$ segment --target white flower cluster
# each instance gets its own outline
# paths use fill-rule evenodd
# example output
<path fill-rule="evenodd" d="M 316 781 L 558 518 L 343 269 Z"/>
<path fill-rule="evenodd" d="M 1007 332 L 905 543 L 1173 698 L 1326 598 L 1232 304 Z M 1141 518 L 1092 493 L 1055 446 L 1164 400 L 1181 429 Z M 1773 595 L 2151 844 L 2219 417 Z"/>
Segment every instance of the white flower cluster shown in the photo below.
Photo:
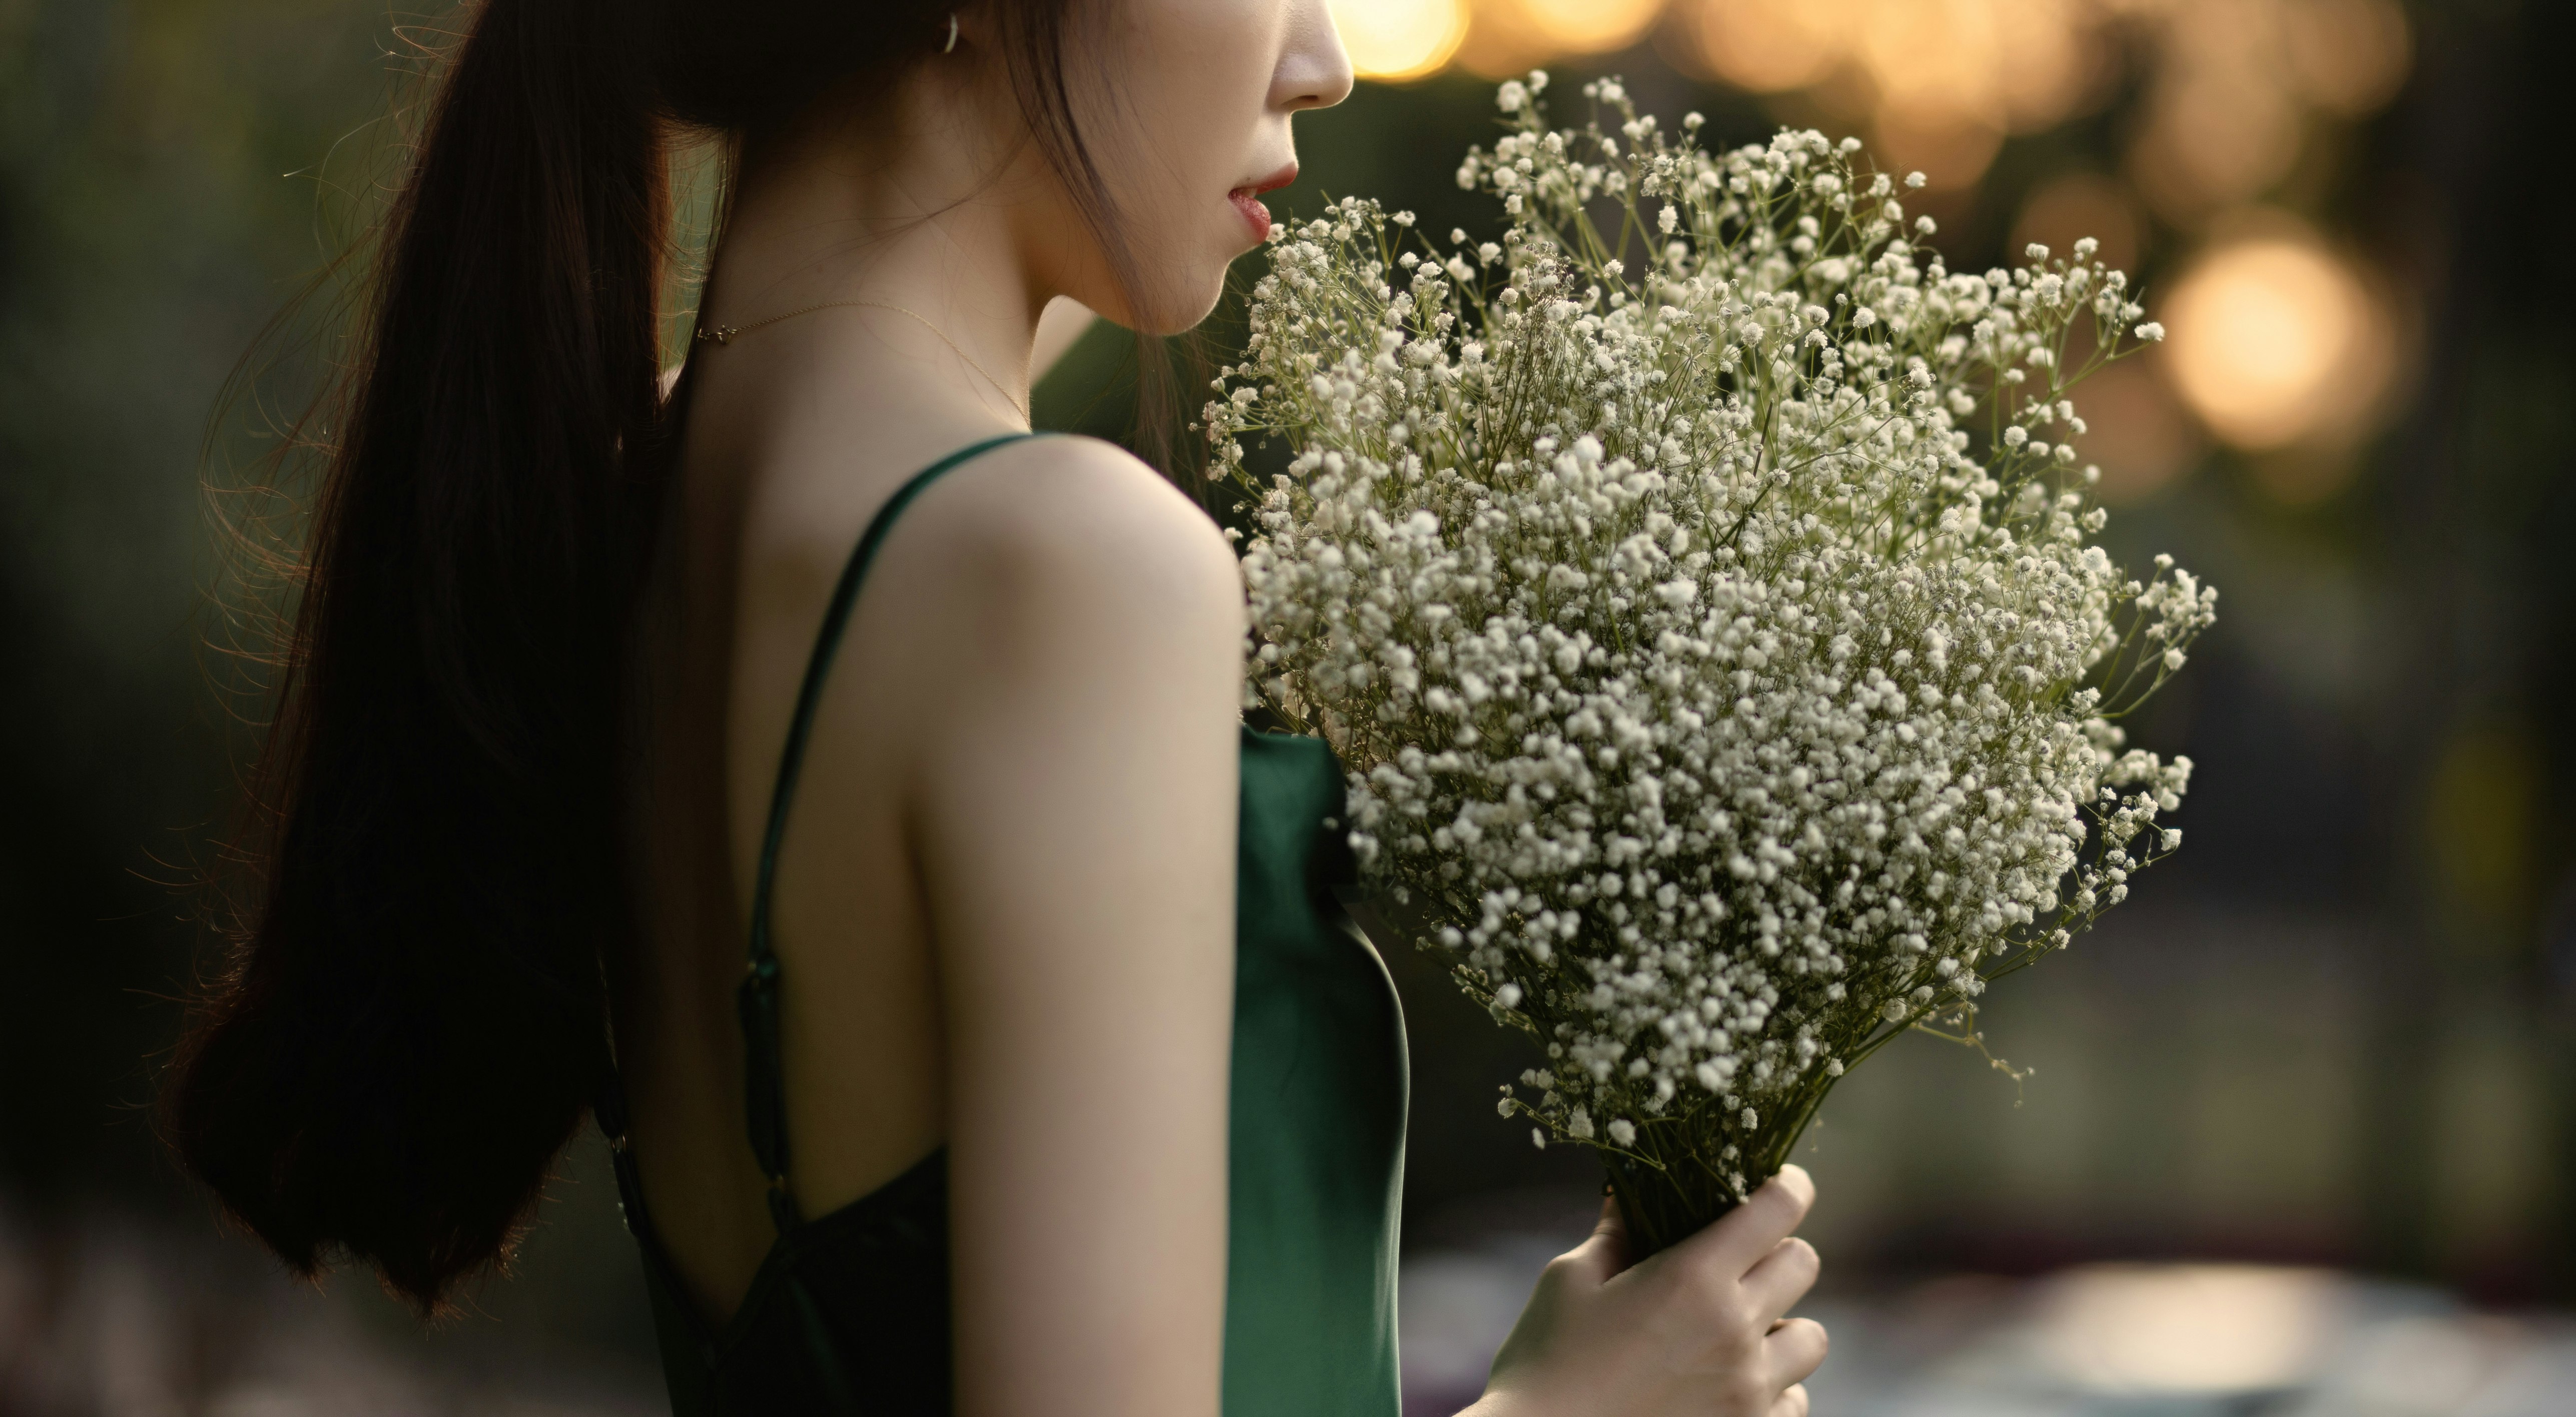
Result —
<path fill-rule="evenodd" d="M 1990 978 L 2059 946 L 2127 892 L 2127 877 L 2179 843 L 2155 818 L 2179 805 L 2191 763 L 2124 748 L 2116 719 L 2181 666 L 2216 597 L 2164 557 L 2140 584 L 2090 540 L 2105 523 L 2072 443 L 2085 429 L 2067 392 L 2084 374 L 2159 334 L 2090 245 L 2010 271 L 1951 273 L 1906 224 L 1895 180 L 1854 168 L 1858 144 L 1801 131 L 1718 155 L 1669 137 L 1609 80 L 1584 89 L 1616 129 L 1549 130 L 1537 74 L 1500 92 L 1514 130 L 1460 168 L 1460 183 L 1497 194 L 1513 222 L 1504 243 L 1424 242 L 1408 215 L 1345 199 L 1319 220 L 1275 232 L 1244 365 L 1228 369 L 1206 414 L 1218 464 L 1261 497 L 1244 563 L 1254 616 L 1253 695 L 1333 743 L 1350 771 L 1350 844 L 1499 1019 L 1532 1032 L 1547 1056 L 1500 1105 L 1605 1152 L 1634 1224 L 1677 1238 L 1781 1162 L 1835 1077 L 1905 1028 L 1969 1008 Z M 1244 438 L 1277 434 L 1296 450 L 1287 475 L 1258 488 L 1244 469 Z"/>

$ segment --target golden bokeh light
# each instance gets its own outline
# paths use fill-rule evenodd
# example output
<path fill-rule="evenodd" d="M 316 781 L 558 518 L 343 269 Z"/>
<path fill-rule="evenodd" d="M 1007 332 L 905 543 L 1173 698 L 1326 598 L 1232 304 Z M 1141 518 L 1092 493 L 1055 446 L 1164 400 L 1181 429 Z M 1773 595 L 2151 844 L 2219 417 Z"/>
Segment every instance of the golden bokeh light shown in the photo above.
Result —
<path fill-rule="evenodd" d="M 1756 94 L 1803 92 L 1829 120 L 1865 126 L 1890 167 L 1922 169 L 1938 188 L 1959 189 L 1979 181 L 2005 136 L 2048 129 L 2111 97 L 2119 76 L 2119 49 L 2132 44 L 2146 56 L 2147 103 L 2131 157 L 2132 177 L 2159 215 L 2186 227 L 2263 195 L 2284 182 L 2299 161 L 2314 114 L 2345 120 L 2383 107 L 2403 82 L 2412 60 L 2411 24 L 2399 0 L 1675 0 L 1674 52 L 1684 67 Z"/>
<path fill-rule="evenodd" d="M 1539 30 L 1517 0 L 1470 0 L 1468 30 L 1453 62 L 1473 74 L 1489 80 L 1519 76 L 1532 67 L 1556 60 L 1562 52 Z"/>
<path fill-rule="evenodd" d="M 1538 36 L 1564 53 L 1575 54 L 1607 52 L 1626 48 L 1640 39 L 1661 13 L 1665 0 L 1513 0 Z"/>
<path fill-rule="evenodd" d="M 1667 0 L 1471 0 L 1471 19 L 1455 60 L 1457 66 L 1489 79 L 1516 76 L 1531 67 L 1571 55 L 1607 52 L 1626 48 L 1644 37 L 1662 14 Z"/>
<path fill-rule="evenodd" d="M 2100 424 L 2131 452 L 2104 461 L 2104 494 L 2120 501 L 2146 496 L 2190 467 L 2213 437 L 2252 453 L 2254 477 L 2283 501 L 2313 501 L 2340 486 L 2395 379 L 2398 340 L 2388 304 L 2354 265 L 2287 219 L 2217 240 L 2207 234 L 2293 179 L 2317 129 L 2383 108 L 2403 85 L 2413 60 L 2412 24 L 2401 0 L 1332 0 L 1358 68 L 1369 76 L 1407 78 L 1448 64 L 1497 80 L 1567 56 L 1616 52 L 1653 32 L 1678 67 L 1753 94 L 1784 96 L 1784 119 L 1864 135 L 1880 167 L 1928 177 L 1918 205 L 1961 210 L 2012 135 L 2046 131 L 2107 100 L 2119 84 L 2123 51 L 2139 56 L 2144 99 L 2120 173 L 2061 177 L 2034 192 L 2014 224 L 2013 251 L 2037 241 L 2062 252 L 2089 234 L 2111 265 L 2134 271 L 2145 256 L 2146 211 L 2211 243 L 2156 307 L 2172 336 L 2147 362 L 2113 371 L 2099 388 Z"/>
<path fill-rule="evenodd" d="M 2000 117 L 2000 100 L 1994 72 L 1999 55 L 1999 5 L 1993 0 L 1876 0 L 1859 8 L 1863 22 L 1849 34 L 1851 57 L 1865 73 L 1882 107 L 1970 116 L 1989 121 Z"/>
<path fill-rule="evenodd" d="M 1682 0 L 1681 21 L 1684 41 L 1706 72 L 1750 93 L 1775 93 L 1806 87 L 1826 79 L 1844 60 L 1852 27 L 1846 21 L 1850 0 Z"/>
<path fill-rule="evenodd" d="M 2140 191 L 2165 219 L 2184 225 L 2263 195 L 2289 177 L 2304 146 L 2313 113 L 2346 120 L 2376 110 L 2394 96 L 2412 62 L 2409 20 L 2395 0 L 2128 0 L 2158 56 L 2145 118 L 2131 156 Z"/>
<path fill-rule="evenodd" d="M 1963 189 L 1981 178 L 2008 132 L 2034 131 L 2060 122 L 2102 92 L 2111 73 L 2100 37 L 2101 17 L 2092 0 L 1682 0 L 1676 34 L 1688 65 L 1756 94 L 1811 89 L 1839 118 L 1868 124 L 1884 162 L 1894 168 L 1923 170 L 1937 189 Z"/>
<path fill-rule="evenodd" d="M 2150 206 L 2166 221 L 2189 228 L 2277 189 L 2297 166 L 2315 117 L 2345 121 L 2382 108 L 2402 85 L 2413 61 L 2411 22 L 2401 0 L 1381 0 L 1334 0 L 1354 15 L 1349 27 L 1425 32 L 1441 27 L 1414 18 L 1436 2 L 1466 7 L 1470 21 L 1450 63 L 1495 79 L 1565 56 L 1615 51 L 1642 39 L 1669 12 L 1659 40 L 1679 68 L 1758 95 L 1802 95 L 1792 121 L 1865 132 L 1890 168 L 1924 170 L 1936 189 L 1958 192 L 1979 182 L 2008 135 L 2045 131 L 2109 99 L 2119 85 L 2123 49 L 2140 55 L 2146 100 L 2130 156 L 2130 175 Z M 1408 38 L 1397 73 L 1415 73 L 1430 43 Z"/>
<path fill-rule="evenodd" d="M 2143 220 L 2124 185 L 2098 173 L 2080 172 L 2058 177 L 2044 184 L 2027 199 L 2013 227 L 2007 250 L 2016 255 L 2033 243 L 2048 245 L 2058 255 L 2068 255 L 2077 240 L 2088 237 L 2098 242 L 2097 259 L 2107 266 L 2135 275 L 2141 266 Z"/>
<path fill-rule="evenodd" d="M 1881 158 L 1894 170 L 1923 170 L 1935 189 L 1966 188 L 1981 178 L 2001 145 L 2003 125 L 2001 96 L 1996 83 L 1997 18 L 1994 0 L 1907 0 L 1897 4 L 1872 3 L 1867 22 L 1852 35 L 1852 59 L 1875 93 L 1874 134 Z"/>
<path fill-rule="evenodd" d="M 1358 76 L 1365 78 L 1400 81 L 1430 74 L 1445 66 L 1460 46 L 1470 24 L 1466 0 L 1331 0 L 1330 11 Z"/>
<path fill-rule="evenodd" d="M 2183 273 L 2157 311 L 2168 331 L 2162 364 L 2184 402 L 2215 435 L 2241 448 L 2258 452 L 2303 443 L 2350 442 L 2366 431 L 2395 371 L 2394 333 L 2386 311 L 2354 268 L 2304 228 L 2275 217 L 2262 230 L 2218 243 Z"/>
<path fill-rule="evenodd" d="M 2132 154 L 2132 170 L 2141 191 L 2166 219 L 2189 225 L 2212 210 L 2254 199 L 2280 182 L 2296 163 L 2304 134 L 2301 107 L 2269 74 L 2232 66 L 2168 70 L 2148 100 L 2148 120 Z"/>
<path fill-rule="evenodd" d="M 1996 0 L 1994 9 L 1998 19 L 1993 74 L 2008 128 L 2015 132 L 2038 132 L 2109 99 L 2118 76 L 2116 52 L 2110 43 L 2096 7 L 2081 0 Z"/>
<path fill-rule="evenodd" d="M 2305 0 L 2284 12 L 2283 40 L 2289 80 L 2304 99 L 2326 111 L 2348 117 L 2374 112 L 2393 98 L 2411 68 L 2412 40 L 2407 17 L 2395 0 Z"/>
<path fill-rule="evenodd" d="M 1923 172 L 1932 192 L 1954 192 L 1973 187 L 1991 165 L 2003 142 L 2003 130 L 1982 114 L 1939 102 L 1912 101 L 1883 104 L 1876 113 L 1871 135 L 1875 158 L 1891 172 Z"/>

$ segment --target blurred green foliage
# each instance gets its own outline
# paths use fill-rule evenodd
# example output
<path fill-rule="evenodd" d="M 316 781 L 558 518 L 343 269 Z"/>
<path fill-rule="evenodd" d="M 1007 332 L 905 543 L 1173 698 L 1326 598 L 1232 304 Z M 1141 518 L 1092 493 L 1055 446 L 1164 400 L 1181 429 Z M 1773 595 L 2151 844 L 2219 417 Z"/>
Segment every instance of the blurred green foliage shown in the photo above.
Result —
<path fill-rule="evenodd" d="M 319 0 L 138 4 L 13 0 L 0 6 L 0 432 L 0 615 L 14 628 L 16 673 L 0 707 L 8 811 L 0 817 L 0 921 L 8 982 L 0 990 L 0 1166 L 15 1184 L 43 1193 L 158 1190 L 163 1176 L 141 1122 L 153 1053 L 165 1046 L 192 933 L 178 921 L 187 905 L 159 884 L 188 872 L 227 783 L 218 713 L 200 648 L 205 593 L 215 572 L 201 492 L 201 452 L 218 394 L 262 327 L 336 244 L 317 224 L 316 169 L 345 134 L 373 123 L 387 82 L 365 8 Z"/>

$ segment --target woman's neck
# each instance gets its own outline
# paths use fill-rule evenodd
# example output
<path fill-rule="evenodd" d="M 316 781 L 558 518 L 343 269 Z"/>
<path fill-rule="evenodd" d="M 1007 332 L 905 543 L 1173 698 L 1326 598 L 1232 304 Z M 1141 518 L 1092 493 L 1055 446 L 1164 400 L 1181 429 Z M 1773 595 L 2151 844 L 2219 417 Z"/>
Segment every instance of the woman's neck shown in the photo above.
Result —
<path fill-rule="evenodd" d="M 963 398 L 1023 421 L 1028 407 L 1031 351 L 1039 315 L 1055 291 L 1035 267 L 1029 229 L 1041 225 L 1046 185 L 1027 171 L 1025 158 L 982 138 L 954 79 L 922 75 L 865 113 L 829 112 L 747 153 L 701 315 L 701 327 L 738 326 L 750 339 L 808 325 L 789 337 L 823 365 L 860 359 L 892 391 L 937 408 Z M 760 331 L 748 327 L 816 306 L 827 308 Z"/>

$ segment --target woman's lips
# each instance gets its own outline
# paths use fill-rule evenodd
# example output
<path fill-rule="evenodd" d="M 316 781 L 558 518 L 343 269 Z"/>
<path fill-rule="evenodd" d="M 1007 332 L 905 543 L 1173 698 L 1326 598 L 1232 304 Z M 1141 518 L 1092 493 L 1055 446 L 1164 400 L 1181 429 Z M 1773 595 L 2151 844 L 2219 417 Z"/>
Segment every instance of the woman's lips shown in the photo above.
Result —
<path fill-rule="evenodd" d="M 1271 216 L 1252 187 L 1236 188 L 1229 197 L 1247 222 L 1256 241 L 1266 241 L 1272 226 Z"/>
<path fill-rule="evenodd" d="M 1265 205 L 1258 200 L 1260 194 L 1286 186 L 1299 174 L 1297 164 L 1291 162 L 1273 174 L 1252 184 L 1234 189 L 1228 196 L 1244 217 L 1256 241 L 1267 239 L 1273 223 Z"/>

